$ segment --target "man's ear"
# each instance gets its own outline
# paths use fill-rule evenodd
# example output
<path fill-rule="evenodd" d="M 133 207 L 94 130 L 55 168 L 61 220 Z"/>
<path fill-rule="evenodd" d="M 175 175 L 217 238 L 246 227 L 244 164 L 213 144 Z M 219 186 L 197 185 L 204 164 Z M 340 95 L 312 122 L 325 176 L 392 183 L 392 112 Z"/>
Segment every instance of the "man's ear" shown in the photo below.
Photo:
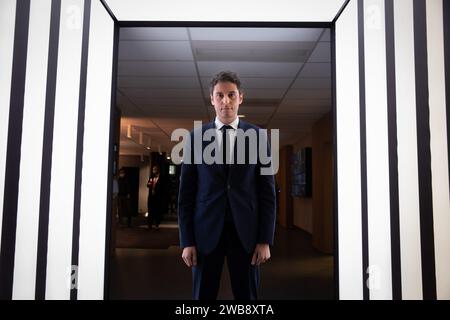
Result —
<path fill-rule="evenodd" d="M 213 100 L 214 102 L 213 97 L 211 94 L 210 97 L 211 105 L 214 106 Z"/>

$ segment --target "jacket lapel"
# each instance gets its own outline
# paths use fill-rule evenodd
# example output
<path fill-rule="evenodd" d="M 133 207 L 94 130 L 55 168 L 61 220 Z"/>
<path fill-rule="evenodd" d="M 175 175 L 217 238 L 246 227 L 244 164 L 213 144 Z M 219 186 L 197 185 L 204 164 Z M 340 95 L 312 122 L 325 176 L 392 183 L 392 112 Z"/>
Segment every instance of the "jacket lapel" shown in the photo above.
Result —
<path fill-rule="evenodd" d="M 226 179 L 224 169 L 223 171 L 223 166 L 215 162 L 211 165 L 208 165 L 215 171 L 224 179 Z M 204 134 L 205 131 L 209 129 L 217 129 L 215 128 L 215 124 L 214 122 L 210 122 L 204 126 L 202 134 Z M 215 140 L 210 140 L 212 141 L 203 141 L 202 143 L 202 147 L 203 145 L 202 151 L 204 151 L 206 147 L 207 146 Z"/>

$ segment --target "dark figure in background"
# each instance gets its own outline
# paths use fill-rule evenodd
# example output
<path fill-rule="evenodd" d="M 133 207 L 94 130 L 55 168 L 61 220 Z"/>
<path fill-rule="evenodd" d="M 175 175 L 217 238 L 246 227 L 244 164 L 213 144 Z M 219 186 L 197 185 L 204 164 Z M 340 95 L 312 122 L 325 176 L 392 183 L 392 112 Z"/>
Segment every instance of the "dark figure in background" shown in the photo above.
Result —
<path fill-rule="evenodd" d="M 160 174 L 160 170 L 159 166 L 153 166 L 152 171 L 152 175 L 148 181 L 147 186 L 149 188 L 148 199 L 148 228 L 151 229 L 154 224 L 157 231 L 158 230 L 165 207 L 166 189 L 166 185 L 165 181 L 164 176 Z"/>
<path fill-rule="evenodd" d="M 228 164 L 208 164 L 203 161 L 199 165 L 185 160 L 182 165 L 178 208 L 181 247 L 183 248 L 182 257 L 188 267 L 193 267 L 193 298 L 200 300 L 216 300 L 218 294 L 222 269 L 226 256 L 234 298 L 240 300 L 256 300 L 259 283 L 259 265 L 270 259 L 270 247 L 273 243 L 275 223 L 276 199 L 273 175 L 261 175 L 262 163 L 229 164 L 233 154 L 223 153 Z M 240 81 L 234 72 L 221 72 L 211 81 L 210 92 L 211 104 L 215 107 L 216 117 L 214 122 L 202 126 L 202 133 L 209 129 L 215 129 L 219 146 L 230 145 L 229 150 L 236 150 L 235 140 L 237 128 L 245 132 L 258 131 L 258 127 L 238 119 L 238 109 L 243 100 L 243 94 L 240 88 Z M 191 131 L 191 144 L 186 144 L 185 155 L 194 150 L 193 143 L 194 135 Z M 209 142 L 203 142 L 203 150 Z M 250 150 L 246 149 L 246 159 Z"/>
<path fill-rule="evenodd" d="M 127 226 L 131 228 L 131 218 L 132 220 L 129 203 L 130 199 L 130 187 L 129 182 L 124 169 L 120 169 L 119 173 L 118 186 L 118 193 L 117 197 L 118 201 L 118 208 L 119 222 L 122 223 L 122 221 L 125 217 L 127 220 Z"/>

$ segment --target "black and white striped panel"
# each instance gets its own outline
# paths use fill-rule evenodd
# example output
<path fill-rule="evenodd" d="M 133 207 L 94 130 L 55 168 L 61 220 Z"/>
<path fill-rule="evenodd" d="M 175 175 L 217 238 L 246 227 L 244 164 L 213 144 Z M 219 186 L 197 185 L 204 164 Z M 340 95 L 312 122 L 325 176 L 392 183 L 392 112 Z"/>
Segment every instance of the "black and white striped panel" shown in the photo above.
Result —
<path fill-rule="evenodd" d="M 347 299 L 450 299 L 450 277 L 447 271 L 450 267 L 450 212 L 448 158 L 448 82 L 446 88 L 445 59 L 444 24 L 449 15 L 448 6 L 441 0 L 355 0 L 350 2 L 336 23 L 336 104 L 339 258 L 339 298 Z"/>
<path fill-rule="evenodd" d="M 15 17 L 16 9 L 15 1 L 2 1 L 0 4 L 0 48 L 1 46 L 0 55 L 0 114 L 2 115 L 0 118 L 0 198 L 0 246 L 1 244 L 3 213 L 3 199 L 5 178 L 6 158 L 8 129 L 10 104 L 11 82 L 13 58 Z"/>
<path fill-rule="evenodd" d="M 6 130 L 0 139 L 2 162 L 5 168 L 2 172 L 2 212 L 0 266 L 0 298 L 12 299 L 102 299 L 104 294 L 105 250 L 111 112 L 111 92 L 115 30 L 113 21 L 99 1 L 59 0 L 6 0 L 1 3 L 0 43 L 2 47 L 1 64 L 1 91 L 2 123 L 1 130 Z M 3 114 L 10 115 L 4 120 Z"/>

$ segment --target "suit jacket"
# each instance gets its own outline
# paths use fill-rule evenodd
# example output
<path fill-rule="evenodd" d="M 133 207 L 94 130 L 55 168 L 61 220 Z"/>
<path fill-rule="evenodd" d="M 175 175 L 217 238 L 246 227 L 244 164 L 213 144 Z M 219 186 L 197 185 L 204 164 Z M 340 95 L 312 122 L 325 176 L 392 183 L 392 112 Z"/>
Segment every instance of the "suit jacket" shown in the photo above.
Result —
<path fill-rule="evenodd" d="M 266 243 L 273 246 L 276 212 L 276 199 L 273 175 L 260 175 L 261 165 L 258 158 L 257 164 L 230 164 L 227 177 L 222 164 L 194 164 L 193 160 L 191 164 L 183 163 L 181 173 L 178 207 L 180 238 L 181 247 L 196 246 L 198 251 L 203 254 L 211 253 L 217 245 L 224 225 L 226 207 L 228 202 L 237 232 L 243 246 L 249 254 L 253 251 L 257 243 Z M 238 127 L 245 131 L 249 129 L 257 130 L 260 128 L 240 120 Z M 214 122 L 202 126 L 202 134 L 208 129 L 216 128 Z M 202 143 L 203 149 L 211 142 L 207 141 Z M 191 132 L 191 149 L 193 145 L 193 132 Z M 234 150 L 236 155 L 236 142 Z"/>
<path fill-rule="evenodd" d="M 160 174 L 158 179 L 154 187 L 155 188 L 154 193 L 155 194 L 152 194 L 152 190 L 151 188 L 153 187 L 151 182 L 154 177 L 150 178 L 147 184 L 147 188 L 149 188 L 148 199 L 148 206 L 155 210 L 161 210 L 165 207 L 167 190 L 167 185 L 166 181 L 165 176 Z"/>

